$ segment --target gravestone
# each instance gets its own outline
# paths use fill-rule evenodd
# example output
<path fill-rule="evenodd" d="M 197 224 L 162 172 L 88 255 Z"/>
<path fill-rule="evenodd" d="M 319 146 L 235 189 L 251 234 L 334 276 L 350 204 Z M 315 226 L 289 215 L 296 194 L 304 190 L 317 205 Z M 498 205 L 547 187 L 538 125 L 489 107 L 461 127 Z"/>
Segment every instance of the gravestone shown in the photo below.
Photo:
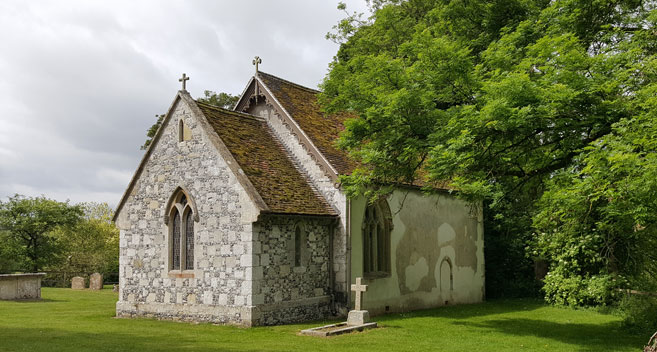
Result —
<path fill-rule="evenodd" d="M 362 285 L 362 278 L 358 277 L 356 280 L 356 284 L 351 285 L 351 290 L 356 293 L 354 310 L 349 311 L 347 322 L 343 322 L 309 329 L 303 329 L 300 334 L 314 336 L 322 336 L 322 337 L 338 335 L 377 327 L 377 322 L 372 322 L 368 323 L 369 319 L 369 312 L 366 310 L 362 310 L 362 295 L 367 289 L 367 285 Z"/>
<path fill-rule="evenodd" d="M 366 310 L 362 310 L 362 294 L 367 291 L 367 285 L 362 285 L 362 278 L 358 277 L 356 280 L 356 284 L 351 284 L 351 290 L 355 292 L 355 305 L 354 310 L 349 311 L 347 321 L 347 325 L 361 325 L 366 324 L 369 320 L 369 312 Z"/>
<path fill-rule="evenodd" d="M 85 289 L 85 281 L 83 277 L 77 276 L 75 277 L 73 277 L 71 281 L 71 288 L 75 290 L 80 290 Z"/>
<path fill-rule="evenodd" d="M 103 276 L 99 273 L 95 273 L 90 276 L 89 287 L 90 290 L 101 290 L 103 287 Z"/>

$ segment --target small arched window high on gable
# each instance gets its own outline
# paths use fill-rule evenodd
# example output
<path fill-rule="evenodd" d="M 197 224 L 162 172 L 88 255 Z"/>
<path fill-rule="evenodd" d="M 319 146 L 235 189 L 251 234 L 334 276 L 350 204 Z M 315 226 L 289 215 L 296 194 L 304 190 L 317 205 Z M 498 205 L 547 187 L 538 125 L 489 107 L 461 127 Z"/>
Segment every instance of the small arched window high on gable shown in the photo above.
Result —
<path fill-rule="evenodd" d="M 178 189 L 175 193 L 170 204 L 168 221 L 169 229 L 169 270 L 190 270 L 194 269 L 194 232 L 195 210 L 189 202 L 186 194 L 182 189 Z"/>
<path fill-rule="evenodd" d="M 188 141 L 192 139 L 192 131 L 182 118 L 180 118 L 178 124 L 178 141 L 181 142 Z"/>

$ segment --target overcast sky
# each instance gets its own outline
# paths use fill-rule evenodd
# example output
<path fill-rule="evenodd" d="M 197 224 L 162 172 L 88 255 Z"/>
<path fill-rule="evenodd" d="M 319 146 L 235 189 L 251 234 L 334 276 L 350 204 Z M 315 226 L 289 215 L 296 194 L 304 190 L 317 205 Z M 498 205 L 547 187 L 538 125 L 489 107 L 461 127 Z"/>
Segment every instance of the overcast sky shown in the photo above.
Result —
<path fill-rule="evenodd" d="M 178 79 L 184 71 L 190 78 L 187 88 L 194 98 L 202 96 L 204 90 L 240 94 L 254 70 L 251 61 L 256 54 L 262 58 L 261 70 L 313 88 L 321 81 L 338 46 L 323 37 L 345 15 L 336 9 L 338 0 L 298 0 L 130 1 L 47 1 L 1 0 L 0 5 L 0 158 L 0 200 L 16 193 L 73 202 L 94 201 L 117 205 L 144 152 L 138 149 L 145 139 L 145 132 L 155 119 L 155 114 L 165 113 L 180 86 Z M 364 0 L 346 0 L 349 10 L 363 12 L 366 8 Z"/>

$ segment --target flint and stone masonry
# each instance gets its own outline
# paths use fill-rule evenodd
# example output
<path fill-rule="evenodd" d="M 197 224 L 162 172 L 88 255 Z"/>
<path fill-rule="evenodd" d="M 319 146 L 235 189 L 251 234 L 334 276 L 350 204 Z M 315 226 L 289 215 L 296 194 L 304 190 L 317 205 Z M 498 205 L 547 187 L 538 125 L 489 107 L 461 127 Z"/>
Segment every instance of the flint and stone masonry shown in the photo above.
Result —
<path fill-rule="evenodd" d="M 189 103 L 182 98 L 176 103 L 170 119 L 146 163 L 117 220 L 120 231 L 120 285 L 117 312 L 118 317 L 149 316 L 167 319 L 228 323 L 246 326 L 283 323 L 325 317 L 329 311 L 329 232 L 335 221 L 302 216 L 290 217 L 282 216 L 258 217 L 258 213 L 224 160 L 208 139 L 207 132 L 195 116 Z M 172 195 L 181 185 L 198 211 L 198 220 L 194 224 L 194 269 L 181 272 L 169 269 L 169 228 L 165 223 L 166 205 Z M 303 227 L 302 266 L 294 267 L 293 238 L 296 226 Z M 190 136 L 180 141 L 177 123 L 181 119 Z"/>

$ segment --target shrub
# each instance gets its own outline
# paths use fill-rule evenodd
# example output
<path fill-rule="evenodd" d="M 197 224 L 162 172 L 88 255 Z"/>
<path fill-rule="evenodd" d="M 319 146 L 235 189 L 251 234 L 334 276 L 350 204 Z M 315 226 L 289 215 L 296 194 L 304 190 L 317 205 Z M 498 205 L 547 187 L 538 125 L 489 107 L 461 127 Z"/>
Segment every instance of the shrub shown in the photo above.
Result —
<path fill-rule="evenodd" d="M 565 275 L 558 270 L 557 271 L 548 273 L 544 280 L 544 286 L 545 298 L 548 302 L 556 305 L 573 306 L 591 306 L 608 305 L 613 304 L 619 295 L 616 290 L 619 284 L 619 280 L 611 275 L 595 275 L 591 276 L 569 275 Z"/>
<path fill-rule="evenodd" d="M 623 325 L 629 329 L 638 333 L 647 334 L 653 334 L 657 329 L 657 297 L 642 295 L 629 295 L 620 301 L 619 310 L 624 318 Z"/>

